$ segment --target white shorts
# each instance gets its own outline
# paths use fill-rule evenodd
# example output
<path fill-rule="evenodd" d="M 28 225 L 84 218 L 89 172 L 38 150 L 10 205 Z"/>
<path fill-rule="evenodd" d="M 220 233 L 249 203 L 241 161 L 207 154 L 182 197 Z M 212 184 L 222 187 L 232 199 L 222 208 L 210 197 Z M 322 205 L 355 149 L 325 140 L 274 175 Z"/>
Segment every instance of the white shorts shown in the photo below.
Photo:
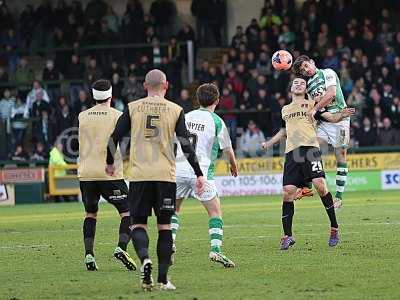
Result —
<path fill-rule="evenodd" d="M 337 123 L 323 122 L 320 123 L 317 128 L 317 137 L 320 138 L 335 148 L 346 148 L 349 146 L 350 138 L 350 119 L 346 119 Z"/>
<path fill-rule="evenodd" d="M 187 177 L 179 177 L 179 175 L 176 179 L 176 184 L 177 188 L 176 193 L 176 199 L 187 198 L 191 197 L 197 199 L 202 202 L 209 201 L 219 196 L 218 195 L 214 180 L 206 180 L 205 185 L 205 191 L 200 195 L 195 194 L 196 186 L 196 179 Z"/>

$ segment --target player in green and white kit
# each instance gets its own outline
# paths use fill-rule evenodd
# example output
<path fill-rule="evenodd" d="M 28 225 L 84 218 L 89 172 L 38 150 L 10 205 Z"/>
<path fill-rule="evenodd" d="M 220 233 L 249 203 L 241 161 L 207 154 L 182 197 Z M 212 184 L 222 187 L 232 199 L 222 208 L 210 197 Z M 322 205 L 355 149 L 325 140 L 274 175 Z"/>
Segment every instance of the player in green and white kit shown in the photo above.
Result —
<path fill-rule="evenodd" d="M 331 113 L 336 113 L 340 112 L 347 107 L 341 88 L 340 82 L 336 72 L 331 69 L 320 69 L 316 68 L 314 61 L 305 55 L 301 55 L 294 61 L 293 68 L 296 76 L 302 76 L 307 78 L 307 93 L 311 99 L 317 102 L 315 106 L 309 113 L 309 117 L 314 117 L 316 112 L 324 108 Z M 339 209 L 342 205 L 342 197 L 345 187 L 348 173 L 347 160 L 347 149 L 349 145 L 350 137 L 350 118 L 347 118 L 338 123 L 320 122 L 317 129 L 317 135 L 321 144 L 321 140 L 333 146 L 334 146 L 337 165 L 336 182 L 335 209 Z"/>
<path fill-rule="evenodd" d="M 193 111 L 185 115 L 186 124 L 192 144 L 196 152 L 202 172 L 207 176 L 204 193 L 200 194 L 195 194 L 195 175 L 178 144 L 178 150 L 176 158 L 176 181 L 177 185 L 176 204 L 176 213 L 172 218 L 171 223 L 173 242 L 173 251 L 176 251 L 175 243 L 177 231 L 179 227 L 179 214 L 183 200 L 188 197 L 193 197 L 201 201 L 209 216 L 208 225 L 211 248 L 209 253 L 209 257 L 212 261 L 221 263 L 226 267 L 235 267 L 234 262 L 224 255 L 221 250 L 223 234 L 223 223 L 220 202 L 214 180 L 214 174 L 215 166 L 218 154 L 221 150 L 229 157 L 232 175 L 236 177 L 238 174 L 236 161 L 228 131 L 224 122 L 214 111 L 219 101 L 219 94 L 217 86 L 210 84 L 203 84 L 197 90 L 196 95 L 199 101 L 201 108 Z"/>

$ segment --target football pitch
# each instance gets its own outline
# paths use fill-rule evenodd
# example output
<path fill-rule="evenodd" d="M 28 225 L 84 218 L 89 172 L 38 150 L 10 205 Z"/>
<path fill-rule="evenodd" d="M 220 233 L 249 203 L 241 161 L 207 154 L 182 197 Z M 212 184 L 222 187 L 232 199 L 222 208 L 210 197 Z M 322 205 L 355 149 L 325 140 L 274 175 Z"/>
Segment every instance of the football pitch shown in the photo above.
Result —
<path fill-rule="evenodd" d="M 176 292 L 141 292 L 138 272 L 127 272 L 112 256 L 118 237 L 119 218 L 113 207 L 107 204 L 101 205 L 98 218 L 95 249 L 96 258 L 99 268 L 99 272 L 87 272 L 84 267 L 82 237 L 83 207 L 78 203 L 31 205 L 0 208 L 0 299 L 208 299 L 400 299 L 400 191 L 386 192 L 347 193 L 343 208 L 338 215 L 341 228 L 341 242 L 336 248 L 330 249 L 327 244 L 329 232 L 328 218 L 318 197 L 308 198 L 296 203 L 294 222 L 294 234 L 297 244 L 287 252 L 278 250 L 281 233 L 281 201 L 279 196 L 228 198 L 222 199 L 225 225 L 224 236 L 224 251 L 238 266 L 234 269 L 226 269 L 208 260 L 209 249 L 207 219 L 204 209 L 196 200 L 186 200 L 181 216 L 181 228 L 178 233 L 175 263 L 170 272 L 171 280 L 177 287 Z M 154 219 L 152 219 L 150 237 L 151 256 L 156 268 Z M 130 243 L 128 250 L 137 261 L 133 248 Z"/>

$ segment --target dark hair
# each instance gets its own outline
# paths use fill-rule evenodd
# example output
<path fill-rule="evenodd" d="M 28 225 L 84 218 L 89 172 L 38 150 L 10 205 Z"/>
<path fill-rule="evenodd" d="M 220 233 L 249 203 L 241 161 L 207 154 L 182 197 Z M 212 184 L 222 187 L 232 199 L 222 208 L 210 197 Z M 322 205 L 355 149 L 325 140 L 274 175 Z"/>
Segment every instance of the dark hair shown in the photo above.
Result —
<path fill-rule="evenodd" d="M 111 87 L 111 82 L 108 80 L 104 79 L 100 79 L 96 81 L 92 84 L 92 89 L 94 89 L 100 91 L 106 91 L 110 89 Z M 97 103 L 103 103 L 109 100 L 107 99 L 101 100 L 97 100 L 93 98 L 93 100 Z"/>
<path fill-rule="evenodd" d="M 293 64 L 292 69 L 295 76 L 302 77 L 302 75 L 300 71 L 301 66 L 303 62 L 309 61 L 312 59 L 306 55 L 299 55 L 301 56 L 297 57 Z"/>
<path fill-rule="evenodd" d="M 207 84 L 203 84 L 197 89 L 196 93 L 196 97 L 199 103 L 202 107 L 207 107 L 213 104 L 218 100 L 220 96 L 218 88 L 215 84 L 205 83 Z"/>

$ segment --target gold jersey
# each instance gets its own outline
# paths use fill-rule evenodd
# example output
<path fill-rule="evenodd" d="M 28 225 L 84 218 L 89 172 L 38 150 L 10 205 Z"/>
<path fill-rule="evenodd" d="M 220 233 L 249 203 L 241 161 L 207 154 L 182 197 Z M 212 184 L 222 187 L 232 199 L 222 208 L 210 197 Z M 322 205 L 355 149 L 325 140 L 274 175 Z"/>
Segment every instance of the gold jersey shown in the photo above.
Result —
<path fill-rule="evenodd" d="M 128 107 L 129 111 L 131 131 L 131 140 L 130 159 L 129 164 L 131 176 L 130 181 L 155 181 L 176 182 L 175 154 L 174 147 L 175 133 L 178 120 L 183 113 L 182 108 L 174 103 L 159 96 L 151 96 L 129 103 Z"/>
<path fill-rule="evenodd" d="M 107 147 L 110 136 L 114 130 L 118 120 L 122 113 L 114 108 L 98 104 L 91 108 L 80 113 L 78 118 L 79 120 L 79 148 L 78 171 L 78 178 L 82 181 L 92 181 L 115 180 L 123 178 L 123 166 L 122 157 L 118 148 L 115 155 L 115 172 L 113 177 L 106 174 L 105 169 L 106 165 Z"/>
<path fill-rule="evenodd" d="M 316 128 L 316 122 L 311 122 L 307 117 L 307 112 L 314 106 L 315 102 L 313 101 L 304 99 L 300 101 L 294 101 L 287 105 L 282 108 L 282 118 L 285 125 L 287 138 L 286 139 L 286 146 L 285 153 L 290 152 L 295 149 L 302 146 L 311 146 L 319 148 L 319 144 L 317 139 Z"/>

